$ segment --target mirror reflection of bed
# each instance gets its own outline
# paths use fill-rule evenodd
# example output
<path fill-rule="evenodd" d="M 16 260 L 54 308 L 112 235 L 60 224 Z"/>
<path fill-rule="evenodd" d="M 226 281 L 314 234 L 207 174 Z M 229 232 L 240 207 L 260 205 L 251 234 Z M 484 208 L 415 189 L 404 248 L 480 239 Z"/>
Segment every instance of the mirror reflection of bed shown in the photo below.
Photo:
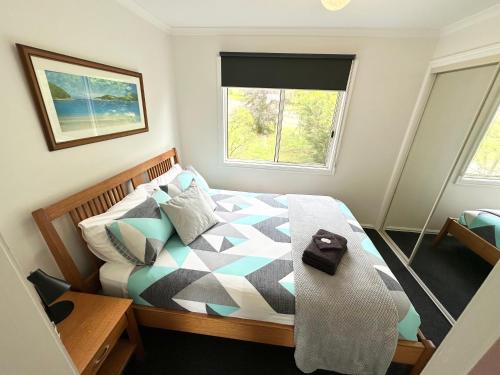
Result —
<path fill-rule="evenodd" d="M 500 250 L 478 235 L 482 230 L 477 227 L 470 229 L 454 220 L 457 226 L 461 226 L 463 233 L 468 233 L 473 242 L 472 249 L 468 245 L 468 241 L 444 231 L 441 238 L 436 230 L 429 231 L 424 236 L 412 263 L 412 267 L 422 280 L 448 311 L 454 319 L 458 319 L 460 315 L 486 278 L 494 266 L 483 257 L 481 252 L 474 251 L 478 246 L 480 250 L 485 248 L 485 242 L 500 255 Z M 386 231 L 390 237 L 407 256 L 411 257 L 411 251 L 418 239 L 419 233 L 396 231 Z M 448 219 L 445 219 L 442 229 L 447 228 Z M 500 217 L 497 216 L 498 221 L 500 225 Z"/>
<path fill-rule="evenodd" d="M 452 324 L 457 320 L 488 275 L 500 257 L 500 80 L 496 74 L 497 65 L 479 65 L 436 73 L 426 102 L 385 219 L 385 237 L 431 294 L 434 301 Z"/>

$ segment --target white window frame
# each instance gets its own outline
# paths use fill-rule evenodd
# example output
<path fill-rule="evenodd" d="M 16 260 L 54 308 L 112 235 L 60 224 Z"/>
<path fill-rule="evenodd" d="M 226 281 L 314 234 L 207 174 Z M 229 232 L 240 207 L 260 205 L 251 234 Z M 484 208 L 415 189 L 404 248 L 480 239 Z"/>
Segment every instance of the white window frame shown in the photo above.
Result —
<path fill-rule="evenodd" d="M 497 187 L 500 186 L 500 180 L 497 180 L 485 178 L 481 178 L 467 177 L 465 174 L 485 135 L 489 128 L 492 124 L 493 119 L 500 105 L 497 105 L 492 108 L 475 139 L 460 169 L 457 177 L 454 184 L 461 185 L 472 185 L 493 186 Z M 500 100 L 500 94 L 496 101 L 499 102 Z"/>
<path fill-rule="evenodd" d="M 330 140 L 326 158 L 326 165 L 304 164 L 282 163 L 271 161 L 263 161 L 228 159 L 227 154 L 228 128 L 227 98 L 227 87 L 221 87 L 221 60 L 219 56 L 217 59 L 217 80 L 219 117 L 220 119 L 222 134 L 222 155 L 223 165 L 231 167 L 239 167 L 287 171 L 314 174 L 332 175 L 335 173 L 347 111 L 351 95 L 351 87 L 353 83 L 357 65 L 357 60 L 353 60 L 346 89 L 345 92 L 340 92 L 339 102 L 337 101 L 334 115 L 332 119 L 332 131 L 334 131 L 334 137 Z M 283 116 L 283 106 L 281 104 L 278 116 Z M 280 147 L 277 143 L 275 146 Z"/>

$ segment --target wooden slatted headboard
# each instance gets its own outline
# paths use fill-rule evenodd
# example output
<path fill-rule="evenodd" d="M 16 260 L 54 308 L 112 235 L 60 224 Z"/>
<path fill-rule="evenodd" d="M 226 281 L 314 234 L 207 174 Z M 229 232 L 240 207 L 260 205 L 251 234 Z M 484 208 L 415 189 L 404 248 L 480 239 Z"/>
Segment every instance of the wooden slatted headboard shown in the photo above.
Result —
<path fill-rule="evenodd" d="M 112 206 L 123 199 L 127 194 L 129 184 L 134 188 L 146 181 L 146 177 L 151 180 L 167 172 L 174 164 L 179 163 L 178 152 L 174 148 L 155 157 L 118 174 L 97 184 L 68 197 L 47 207 L 36 210 L 32 214 L 39 229 L 65 278 L 72 286 L 74 290 L 89 292 L 95 292 L 100 288 L 99 271 L 102 261 L 88 251 L 93 261 L 91 274 L 87 277 L 81 273 L 54 226 L 53 221 L 65 215 L 69 214 L 80 235 L 80 239 L 84 242 L 77 224 L 86 218 L 100 214 L 106 211 Z M 85 242 L 83 246 L 87 249 Z"/>

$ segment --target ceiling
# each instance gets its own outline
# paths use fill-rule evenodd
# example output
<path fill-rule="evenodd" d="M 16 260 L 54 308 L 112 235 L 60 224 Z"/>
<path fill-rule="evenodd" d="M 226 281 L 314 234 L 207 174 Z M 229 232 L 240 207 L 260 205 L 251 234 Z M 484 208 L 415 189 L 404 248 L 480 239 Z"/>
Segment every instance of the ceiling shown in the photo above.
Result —
<path fill-rule="evenodd" d="M 500 0 L 353 0 L 342 10 L 335 12 L 328 11 L 322 7 L 320 0 L 127 0 L 133 2 L 164 24 L 173 27 L 219 27 L 308 28 L 397 28 L 420 29 L 439 29 L 492 6 L 500 4 Z"/>

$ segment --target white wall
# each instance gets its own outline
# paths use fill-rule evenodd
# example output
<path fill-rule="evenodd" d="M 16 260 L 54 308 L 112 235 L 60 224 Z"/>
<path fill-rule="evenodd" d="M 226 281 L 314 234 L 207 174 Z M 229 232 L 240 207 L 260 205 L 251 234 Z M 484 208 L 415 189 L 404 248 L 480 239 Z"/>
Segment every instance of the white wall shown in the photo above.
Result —
<path fill-rule="evenodd" d="M 500 210 L 500 187 L 495 185 L 480 185 L 473 187 L 466 185 L 457 184 L 452 181 L 447 187 L 442 198 L 439 203 L 435 213 L 429 225 L 429 229 L 434 230 L 439 230 L 444 224 L 447 217 L 458 217 L 464 210 L 473 210 L 482 208 L 486 208 Z"/>
<path fill-rule="evenodd" d="M 438 42 L 434 54 L 435 58 L 447 56 L 481 47 L 489 46 L 500 42 L 500 4 L 489 9 L 478 16 L 467 19 L 457 23 L 445 29 Z"/>
<path fill-rule="evenodd" d="M 76 374 L 77 372 L 73 365 L 69 360 L 63 347 L 51 326 L 40 305 L 34 300 L 31 292 L 27 289 L 23 275 L 19 274 L 16 263 L 6 246 L 0 234 L 0 298 L 2 302 L 0 306 L 0 329 L 2 333 L 0 341 L 0 374 L 16 374 L 29 375 L 42 374 L 63 375 Z"/>
<path fill-rule="evenodd" d="M 0 14 L 0 80 L 4 88 L 0 94 L 0 103 L 2 114 L 0 144 L 1 196 L 0 229 L 25 274 L 38 266 L 53 274 L 59 273 L 31 217 L 31 212 L 101 180 L 174 146 L 179 146 L 175 121 L 170 38 L 162 31 L 156 28 L 113 1 L 88 0 L 84 2 L 75 0 L 46 0 L 42 2 L 34 0 L 12 1 L 2 1 L 2 10 Z M 48 151 L 15 46 L 16 42 L 128 69 L 143 73 L 146 102 L 150 132 L 53 152 Z"/>
<path fill-rule="evenodd" d="M 436 43 L 433 38 L 359 37 L 318 37 L 243 35 L 178 35 L 174 37 L 177 110 L 183 147 L 181 157 L 184 162 L 192 163 L 206 176 L 209 183 L 216 187 L 264 192 L 288 192 L 332 195 L 345 201 L 362 223 L 371 224 L 375 222 L 386 187 L 426 69 Z M 219 51 L 230 51 L 326 53 L 353 53 L 357 55 L 358 65 L 344 131 L 336 172 L 334 176 L 224 166 L 222 151 L 222 129 L 218 115 L 217 59 Z"/>

